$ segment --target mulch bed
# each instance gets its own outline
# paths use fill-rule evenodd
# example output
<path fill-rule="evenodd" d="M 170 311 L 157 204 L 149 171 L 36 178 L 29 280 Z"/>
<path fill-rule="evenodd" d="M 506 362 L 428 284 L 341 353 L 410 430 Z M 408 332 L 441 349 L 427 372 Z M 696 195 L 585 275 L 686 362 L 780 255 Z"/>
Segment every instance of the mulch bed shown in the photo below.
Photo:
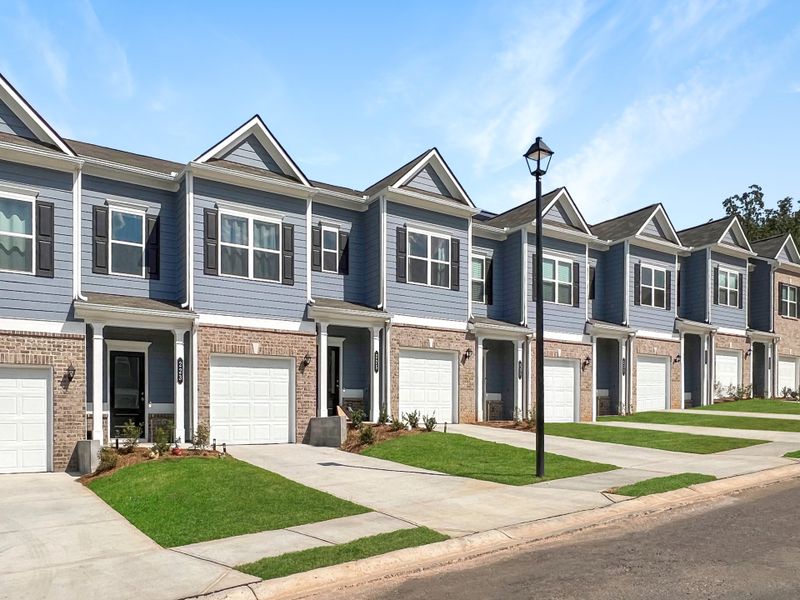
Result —
<path fill-rule="evenodd" d="M 519 422 L 511 421 L 480 421 L 473 424 L 496 428 L 535 432 L 535 424 L 528 424 L 524 421 Z"/>
<path fill-rule="evenodd" d="M 150 448 L 145 446 L 135 448 L 132 452 L 126 452 L 122 449 L 117 452 L 117 463 L 113 468 L 84 475 L 77 480 L 85 485 L 96 479 L 109 476 L 122 469 L 140 463 L 153 461 L 180 460 L 187 457 L 203 457 L 214 458 L 219 457 L 222 453 L 211 450 L 205 450 L 181 449 L 181 455 L 168 454 L 162 455 L 156 458 L 150 458 Z"/>
<path fill-rule="evenodd" d="M 367 445 L 360 443 L 360 431 L 352 426 L 348 430 L 347 438 L 340 448 L 342 450 L 354 453 L 360 453 L 364 450 L 372 445 L 382 442 L 400 437 L 425 433 L 424 429 L 411 430 L 404 428 L 397 431 L 391 431 L 389 425 L 372 425 L 375 435 L 375 441 L 371 444 Z"/>

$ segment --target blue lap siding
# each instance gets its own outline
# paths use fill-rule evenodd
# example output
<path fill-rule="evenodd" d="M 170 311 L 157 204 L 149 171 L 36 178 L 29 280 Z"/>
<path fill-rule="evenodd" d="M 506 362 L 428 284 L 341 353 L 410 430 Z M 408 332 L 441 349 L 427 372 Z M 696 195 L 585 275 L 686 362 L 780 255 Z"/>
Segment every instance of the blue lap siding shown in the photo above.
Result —
<path fill-rule="evenodd" d="M 362 213 L 328 205 L 315 203 L 312 208 L 312 226 L 329 225 L 349 234 L 349 266 L 347 274 L 334 273 L 319 271 L 312 271 L 312 296 L 331 298 L 361 304 L 368 304 L 366 264 L 368 258 L 365 251 L 366 241 L 369 236 L 377 236 L 379 231 L 366 231 L 364 224 L 365 217 Z"/>
<path fill-rule="evenodd" d="M 710 323 L 715 326 L 739 329 L 745 329 L 747 325 L 747 300 L 748 296 L 747 267 L 748 262 L 744 259 L 729 256 L 716 252 L 711 252 L 708 282 L 708 294 L 711 299 L 710 308 Z M 715 268 L 720 268 L 737 273 L 740 277 L 741 287 L 739 291 L 743 299 L 743 307 L 735 306 L 727 306 L 720 304 L 714 304 L 714 279 L 713 274 Z"/>
<path fill-rule="evenodd" d="M 629 326 L 645 330 L 666 333 L 673 333 L 676 311 L 676 256 L 671 254 L 631 245 L 630 250 L 630 262 L 628 271 L 629 285 Z M 669 309 L 634 304 L 634 270 L 637 263 L 664 269 L 671 274 L 671 286 L 667 292 L 670 297 L 670 305 Z"/>

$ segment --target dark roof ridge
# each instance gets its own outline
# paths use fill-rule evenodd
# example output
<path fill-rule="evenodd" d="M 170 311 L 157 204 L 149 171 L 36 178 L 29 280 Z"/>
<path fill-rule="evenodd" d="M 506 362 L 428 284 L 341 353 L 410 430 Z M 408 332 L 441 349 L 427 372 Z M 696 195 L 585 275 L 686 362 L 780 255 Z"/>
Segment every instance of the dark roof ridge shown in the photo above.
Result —
<path fill-rule="evenodd" d="M 738 215 L 727 215 L 727 216 L 716 219 L 711 220 L 701 224 L 682 229 L 678 231 L 678 233 L 685 232 L 714 224 L 730 219 L 736 218 Z"/>

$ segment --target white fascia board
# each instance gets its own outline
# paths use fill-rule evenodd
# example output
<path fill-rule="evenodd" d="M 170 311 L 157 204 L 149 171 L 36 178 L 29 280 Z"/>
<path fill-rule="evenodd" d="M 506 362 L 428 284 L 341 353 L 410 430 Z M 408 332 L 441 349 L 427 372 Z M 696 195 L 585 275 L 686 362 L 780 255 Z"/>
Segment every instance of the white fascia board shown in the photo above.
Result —
<path fill-rule="evenodd" d="M 658 251 L 669 254 L 675 254 L 681 256 L 688 256 L 692 249 L 669 242 L 665 240 L 637 235 L 624 240 L 634 245 Z"/>
<path fill-rule="evenodd" d="M 498 228 L 486 225 L 478 221 L 473 221 L 473 236 L 497 240 L 501 241 L 507 239 L 508 232 L 508 228 Z"/>
<path fill-rule="evenodd" d="M 366 196 L 359 198 L 345 194 L 315 188 L 315 192 L 312 199 L 315 203 L 344 208 L 360 212 L 365 212 L 369 206 Z"/>
<path fill-rule="evenodd" d="M 740 223 L 739 222 L 738 217 L 734 216 L 733 220 L 731 222 L 720 237 L 717 242 L 719 244 L 723 244 L 722 240 L 723 240 L 730 230 L 730 229 L 734 227 L 738 230 L 739 234 L 744 241 L 747 246 L 747 250 L 754 255 L 755 255 L 750 244 L 748 239 Z"/>
<path fill-rule="evenodd" d="M 786 238 L 778 253 L 779 254 L 785 248 L 788 243 L 792 247 L 790 252 L 794 257 L 796 261 L 800 264 L 800 253 L 794 240 L 792 234 L 787 234 Z"/>
<path fill-rule="evenodd" d="M 659 217 L 662 224 L 666 224 L 672 239 L 673 243 L 681 247 L 683 247 L 679 237 L 672 223 L 662 205 L 658 204 L 654 209 L 650 216 L 645 221 L 642 226 L 636 233 L 634 237 L 640 236 L 646 227 L 654 218 Z"/>
<path fill-rule="evenodd" d="M 589 345 L 591 344 L 591 337 L 584 334 L 576 334 L 570 333 L 549 331 L 545 330 L 544 333 L 544 341 L 560 342 L 577 343 Z"/>
<path fill-rule="evenodd" d="M 679 341 L 681 335 L 671 332 L 664 332 L 639 329 L 636 333 L 637 338 L 660 340 Z"/>
<path fill-rule="evenodd" d="M 6 318 L 0 318 L 0 331 L 12 331 L 36 333 L 67 334 L 72 334 L 85 335 L 85 322 L 71 321 L 64 322 Z"/>
<path fill-rule="evenodd" d="M 81 302 L 74 305 L 75 316 L 90 322 L 97 321 L 112 325 L 121 324 L 131 327 L 146 328 L 156 326 L 178 326 L 185 327 L 198 318 L 196 314 L 188 312 L 184 314 L 173 311 L 165 311 L 146 309 L 138 309 L 127 307 Z"/>
<path fill-rule="evenodd" d="M 220 157 L 251 134 L 255 135 L 274 159 L 276 158 L 273 152 L 278 155 L 276 162 L 287 171 L 294 174 L 304 186 L 311 187 L 310 183 L 297 165 L 285 151 L 277 140 L 271 133 L 259 116 L 255 116 L 192 162 L 205 163 L 210 159 Z"/>
<path fill-rule="evenodd" d="M 459 331 L 466 331 L 468 325 L 466 321 L 456 321 L 441 319 L 435 319 L 402 315 L 393 315 L 391 318 L 391 325 L 401 325 L 440 329 L 445 329 Z"/>
<path fill-rule="evenodd" d="M 171 191 L 178 191 L 179 172 L 168 174 L 109 161 L 87 157 L 83 157 L 85 174 L 132 183 L 138 185 Z"/>
<path fill-rule="evenodd" d="M 562 204 L 571 215 L 572 217 L 577 219 L 586 234 L 592 237 L 597 237 L 592 234 L 588 224 L 583 217 L 580 211 L 566 188 L 562 188 L 559 192 L 547 206 L 543 208 L 543 216 L 558 202 L 566 200 L 566 204 Z"/>
<path fill-rule="evenodd" d="M 387 314 L 383 315 L 371 314 L 362 311 L 322 307 L 312 304 L 309 308 L 309 317 L 318 322 L 322 322 L 330 324 L 343 326 L 364 327 L 370 326 L 379 327 L 390 323 L 391 317 Z"/>
<path fill-rule="evenodd" d="M 201 326 L 215 326 L 234 327 L 246 329 L 269 330 L 273 330 L 290 332 L 315 333 L 316 329 L 314 323 L 310 321 L 290 321 L 275 319 L 268 319 L 203 313 L 198 315 L 197 323 Z"/>
<path fill-rule="evenodd" d="M 734 328 L 722 327 L 718 327 L 716 331 L 717 334 L 724 335 L 742 337 L 747 337 L 747 330 L 745 329 Z"/>
<path fill-rule="evenodd" d="M 72 149 L 68 147 L 64 141 L 52 128 L 14 88 L 5 78 L 0 75 L 0 97 L 23 122 L 42 141 L 49 142 L 55 145 L 66 155 L 72 157 L 76 156 Z"/>
<path fill-rule="evenodd" d="M 447 214 L 469 218 L 480 212 L 480 209 L 458 204 L 454 201 L 450 202 L 412 191 L 406 188 L 401 189 L 394 186 L 390 186 L 383 192 L 389 200 L 404 204 L 421 208 L 444 214 Z"/>
<path fill-rule="evenodd" d="M 411 169 L 392 186 L 398 188 L 408 184 L 423 168 L 429 164 L 433 166 L 439 176 L 448 181 L 452 187 L 451 191 L 455 190 L 470 206 L 475 209 L 475 205 L 469 196 L 459 183 L 457 179 L 435 147 L 427 154 Z"/>
<path fill-rule="evenodd" d="M 198 177 L 232 185 L 276 193 L 286 196 L 304 199 L 313 196 L 314 188 L 291 182 L 228 169 L 204 163 L 192 162 L 189 166 Z"/>
<path fill-rule="evenodd" d="M 0 141 L 0 158 L 8 161 L 47 168 L 60 171 L 70 172 L 83 165 L 84 159 L 76 158 L 48 150 L 18 145 L 11 142 Z"/>
<path fill-rule="evenodd" d="M 475 335 L 485 339 L 518 340 L 523 339 L 532 334 L 531 330 L 510 324 L 507 326 L 483 323 L 478 323 L 470 322 L 468 325 L 468 331 L 472 331 Z"/>

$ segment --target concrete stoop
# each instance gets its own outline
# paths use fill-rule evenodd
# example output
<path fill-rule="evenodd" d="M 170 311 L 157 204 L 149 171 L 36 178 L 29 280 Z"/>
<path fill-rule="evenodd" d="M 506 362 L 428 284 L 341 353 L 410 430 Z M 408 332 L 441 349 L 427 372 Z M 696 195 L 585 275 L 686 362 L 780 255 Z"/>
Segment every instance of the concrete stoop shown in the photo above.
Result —
<path fill-rule="evenodd" d="M 361 584 L 391 576 L 415 572 L 529 544 L 540 542 L 631 517 L 655 513 L 711 500 L 715 498 L 800 477 L 800 462 L 763 471 L 718 480 L 672 491 L 623 501 L 603 507 L 486 531 L 423 546 L 395 551 L 382 555 L 271 580 L 257 582 L 189 599 L 196 600 L 270 600 L 295 598 L 349 585 Z"/>

